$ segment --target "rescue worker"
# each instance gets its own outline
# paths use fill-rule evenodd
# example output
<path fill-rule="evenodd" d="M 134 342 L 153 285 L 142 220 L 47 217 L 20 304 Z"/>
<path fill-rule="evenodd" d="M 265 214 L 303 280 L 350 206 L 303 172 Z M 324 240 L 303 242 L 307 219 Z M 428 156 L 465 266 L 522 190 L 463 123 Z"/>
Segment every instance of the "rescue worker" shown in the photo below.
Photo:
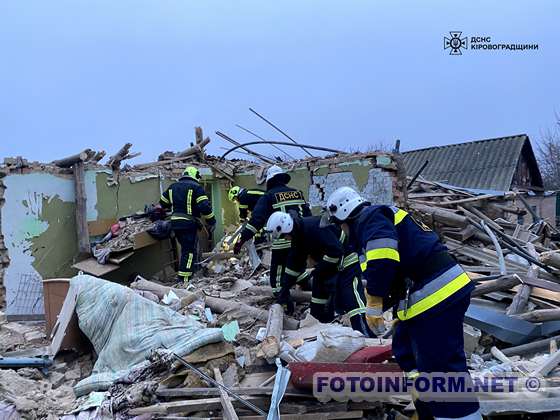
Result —
<path fill-rule="evenodd" d="M 197 232 L 202 225 L 200 221 L 201 216 L 205 221 L 209 237 L 212 237 L 216 222 L 209 199 L 199 181 L 201 177 L 197 168 L 189 165 L 183 172 L 183 176 L 162 193 L 160 200 L 162 207 L 171 209 L 171 226 L 180 245 L 181 249 L 177 281 L 187 284 L 195 270 L 195 255 L 197 247 Z"/>
<path fill-rule="evenodd" d="M 278 211 L 272 214 L 267 223 L 266 230 L 275 238 L 282 236 L 291 241 L 291 247 L 287 258 L 277 303 L 285 305 L 289 313 L 293 311 L 293 304 L 290 297 L 290 288 L 297 284 L 304 289 L 310 282 L 312 287 L 311 314 L 321 322 L 328 323 L 334 319 L 334 308 L 341 314 L 348 313 L 353 328 L 369 337 L 374 337 L 365 322 L 365 298 L 359 270 L 358 254 L 344 249 L 345 235 L 340 226 L 332 224 L 323 224 L 321 216 L 301 217 L 294 212 L 286 213 Z M 308 257 L 314 262 L 314 268 L 310 271 L 306 270 Z"/>
<path fill-rule="evenodd" d="M 265 193 L 264 191 L 257 189 L 249 189 L 243 188 L 239 186 L 234 186 L 228 190 L 228 196 L 229 200 L 233 202 L 237 201 L 239 208 L 239 216 L 242 221 L 248 220 L 249 212 L 253 211 L 260 197 L 262 197 Z"/>
<path fill-rule="evenodd" d="M 286 212 L 290 210 L 296 211 L 301 216 L 311 216 L 311 212 L 308 205 L 305 200 L 302 192 L 287 185 L 291 179 L 290 175 L 276 165 L 274 165 L 267 169 L 266 178 L 266 192 L 258 201 L 248 221 L 241 232 L 240 237 L 234 246 L 235 255 L 239 253 L 243 244 L 249 240 L 264 227 L 269 217 L 273 212 L 278 210 Z M 289 239 L 278 238 L 272 241 L 271 249 L 270 284 L 273 290 L 274 296 L 280 292 L 280 283 L 287 255 L 291 245 Z"/>
<path fill-rule="evenodd" d="M 383 314 L 384 309 L 391 307 L 397 320 L 392 343 L 394 356 L 402 369 L 410 375 L 415 373 L 450 372 L 461 372 L 468 376 L 463 337 L 463 321 L 474 285 L 462 268 L 450 255 L 435 233 L 403 210 L 392 206 L 369 204 L 353 188 L 341 187 L 328 198 L 327 209 L 334 221 L 340 224 L 348 232 L 350 241 L 359 250 L 361 268 L 366 281 L 366 319 L 372 331 L 381 333 L 384 329 Z M 474 398 L 459 402 L 445 401 L 414 401 L 420 419 L 435 417 L 441 418 L 481 419 L 478 401 Z"/>

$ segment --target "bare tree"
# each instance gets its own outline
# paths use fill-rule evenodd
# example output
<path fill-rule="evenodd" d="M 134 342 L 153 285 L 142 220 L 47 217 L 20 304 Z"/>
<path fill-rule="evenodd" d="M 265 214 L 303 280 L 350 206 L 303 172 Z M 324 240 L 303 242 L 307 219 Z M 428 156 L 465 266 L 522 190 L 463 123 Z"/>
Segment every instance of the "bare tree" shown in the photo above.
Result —
<path fill-rule="evenodd" d="M 537 149 L 537 155 L 541 173 L 543 177 L 544 184 L 546 189 L 556 190 L 560 189 L 560 116 L 556 113 L 556 121 L 554 129 L 549 129 L 542 135 L 542 139 Z"/>

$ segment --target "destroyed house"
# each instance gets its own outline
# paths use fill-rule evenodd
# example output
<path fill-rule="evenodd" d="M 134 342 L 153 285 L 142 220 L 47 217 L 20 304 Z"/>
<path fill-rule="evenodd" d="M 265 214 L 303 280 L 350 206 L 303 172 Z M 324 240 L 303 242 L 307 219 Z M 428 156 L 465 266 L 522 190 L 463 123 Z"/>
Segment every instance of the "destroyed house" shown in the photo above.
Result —
<path fill-rule="evenodd" d="M 22 159 L 6 159 L 0 170 L 0 246 L 0 298 L 9 319 L 41 319 L 44 313 L 42 280 L 71 277 L 80 271 L 113 281 L 130 282 L 137 274 L 162 281 L 169 281 L 176 273 L 177 249 L 174 241 L 153 239 L 145 230 L 152 224 L 145 218 L 136 220 L 133 216 L 145 211 L 145 206 L 158 202 L 161 192 L 181 176 L 183 169 L 188 165 L 198 166 L 202 177 L 202 183 L 212 203 L 218 224 L 212 243 L 216 244 L 225 232 L 231 232 L 239 222 L 237 206 L 228 200 L 227 190 L 233 185 L 265 189 L 263 176 L 265 168 L 251 161 L 235 160 L 223 160 L 210 156 L 186 158 L 162 156 L 160 161 L 117 169 L 91 161 L 84 162 L 83 200 L 76 200 L 76 180 L 71 167 L 63 168 L 53 164 L 32 163 Z M 374 203 L 403 203 L 404 172 L 400 171 L 393 155 L 382 153 L 344 154 L 288 162 L 280 164 L 292 175 L 291 185 L 302 190 L 314 213 L 319 212 L 329 194 L 340 186 L 352 186 Z M 128 220 L 120 235 L 110 241 L 110 252 L 103 261 L 90 253 L 88 248 L 104 237 L 119 219 Z M 85 254 L 80 249 L 80 232 L 77 223 L 80 206 L 86 223 Z M 199 235 L 201 252 L 212 250 L 204 232 Z"/>
<path fill-rule="evenodd" d="M 480 192 L 489 192 L 524 191 L 528 193 L 526 198 L 534 210 L 539 216 L 554 222 L 556 218 L 556 199 L 555 194 L 545 192 L 543 182 L 539 168 L 529 137 L 525 134 L 425 148 L 404 152 L 403 156 L 407 174 L 412 177 L 417 174 L 425 179 Z"/>

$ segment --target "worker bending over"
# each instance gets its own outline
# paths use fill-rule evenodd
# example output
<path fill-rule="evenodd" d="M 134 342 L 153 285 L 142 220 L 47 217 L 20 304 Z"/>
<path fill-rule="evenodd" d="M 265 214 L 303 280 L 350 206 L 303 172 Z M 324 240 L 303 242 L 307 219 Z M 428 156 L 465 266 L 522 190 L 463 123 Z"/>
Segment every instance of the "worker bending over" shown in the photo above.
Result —
<path fill-rule="evenodd" d="M 343 244 L 345 235 L 340 227 L 332 224 L 322 225 L 320 216 L 301 217 L 295 213 L 286 213 L 278 211 L 272 214 L 268 220 L 266 230 L 275 238 L 281 237 L 290 240 L 291 244 L 281 282 L 281 290 L 277 300 L 287 308 L 288 312 L 294 311 L 290 295 L 290 288 L 297 284 L 304 288 L 311 283 L 312 294 L 311 303 L 311 315 L 324 323 L 332 322 L 335 308 L 341 313 L 347 313 L 350 317 L 352 327 L 367 336 L 373 336 L 365 321 L 365 298 L 360 273 L 355 270 L 360 268 L 357 253 L 345 252 Z M 315 263 L 312 271 L 306 271 L 308 257 Z"/>
<path fill-rule="evenodd" d="M 199 182 L 201 178 L 198 169 L 189 165 L 184 171 L 182 177 L 176 182 L 170 185 L 168 189 L 163 192 L 160 198 L 160 203 L 163 207 L 171 209 L 171 225 L 181 248 L 178 276 L 177 281 L 187 284 L 195 270 L 195 255 L 197 247 L 197 232 L 202 225 L 200 221 L 201 216 L 205 221 L 209 237 L 213 234 L 216 222 L 209 199 Z"/>
<path fill-rule="evenodd" d="M 266 192 L 257 202 L 249 220 L 245 225 L 240 235 L 240 239 L 235 243 L 234 250 L 235 254 L 239 253 L 243 244 L 250 239 L 264 227 L 271 214 L 275 211 L 282 211 L 286 212 L 292 210 L 301 216 L 310 216 L 311 214 L 309 207 L 305 200 L 302 192 L 287 185 L 291 178 L 289 174 L 285 173 L 280 167 L 274 165 L 267 169 L 266 180 Z M 278 238 L 272 241 L 271 251 L 270 282 L 274 295 L 276 295 L 281 291 L 280 283 L 286 260 L 291 244 L 288 239 Z"/>
<path fill-rule="evenodd" d="M 258 201 L 265 193 L 264 191 L 257 189 L 251 189 L 243 188 L 239 186 L 233 186 L 228 192 L 228 196 L 229 200 L 233 202 L 237 201 L 239 208 L 239 216 L 242 221 L 248 219 L 250 213 L 252 213 Z"/>
<path fill-rule="evenodd" d="M 399 320 L 396 325 L 392 343 L 394 356 L 402 369 L 411 375 L 415 372 L 425 373 L 440 372 L 463 372 L 468 375 L 463 339 L 463 319 L 470 302 L 470 295 L 474 285 L 462 268 L 449 254 L 437 235 L 426 226 L 418 222 L 404 210 L 391 206 L 369 204 L 355 191 L 347 186 L 338 189 L 328 198 L 327 209 L 334 221 L 343 225 L 343 229 L 348 231 L 350 241 L 359 250 L 361 267 L 364 276 L 367 281 L 366 292 L 367 303 L 366 319 L 373 332 L 382 332 L 384 324 L 382 316 L 384 309 L 393 307 L 394 316 Z M 441 401 L 416 401 L 415 405 L 420 418 L 450 418 L 481 419 L 478 402 L 474 398 L 463 402 Z"/>

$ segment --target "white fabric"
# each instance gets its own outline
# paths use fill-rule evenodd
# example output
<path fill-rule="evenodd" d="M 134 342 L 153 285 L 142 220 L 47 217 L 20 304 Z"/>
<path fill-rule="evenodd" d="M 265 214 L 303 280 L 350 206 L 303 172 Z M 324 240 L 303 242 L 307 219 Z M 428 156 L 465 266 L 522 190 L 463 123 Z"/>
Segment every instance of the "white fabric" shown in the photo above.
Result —
<path fill-rule="evenodd" d="M 153 302 L 135 293 L 127 287 L 88 275 L 78 275 L 71 279 L 70 287 L 79 287 L 76 309 L 80 328 L 90 340 L 98 356 L 91 376 L 80 381 L 74 388 L 76 395 L 81 396 L 93 391 L 106 390 L 115 380 L 124 376 L 133 368 L 145 361 L 152 350 L 164 347 L 181 356 L 185 355 L 207 344 L 223 341 L 222 329 L 204 327 L 189 317 L 184 316 L 169 308 Z"/>
<path fill-rule="evenodd" d="M 353 210 L 365 201 L 356 191 L 349 187 L 340 187 L 330 195 L 327 201 L 327 210 L 331 216 L 333 216 L 342 221 L 346 220 Z"/>

